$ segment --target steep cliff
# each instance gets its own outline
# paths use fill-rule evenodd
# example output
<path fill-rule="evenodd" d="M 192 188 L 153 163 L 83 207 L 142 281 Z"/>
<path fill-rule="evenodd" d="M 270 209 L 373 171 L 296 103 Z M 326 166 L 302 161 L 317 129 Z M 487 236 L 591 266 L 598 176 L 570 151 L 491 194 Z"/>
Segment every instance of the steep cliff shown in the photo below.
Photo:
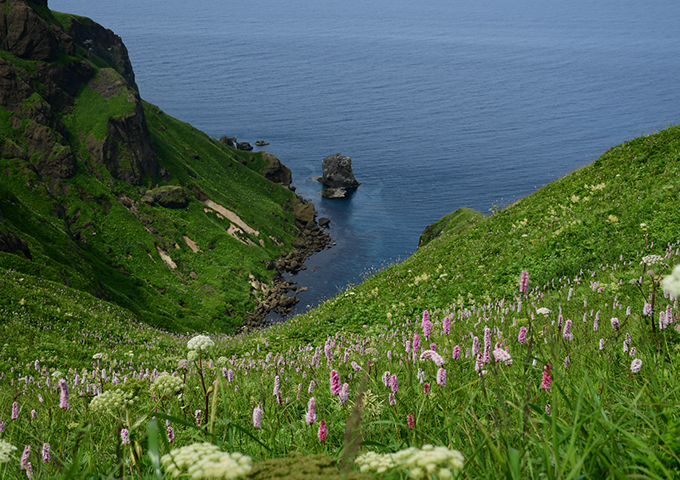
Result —
<path fill-rule="evenodd" d="M 229 330 L 246 324 L 255 324 L 271 309 L 282 308 L 270 300 L 287 292 L 279 274 L 293 268 L 292 262 L 279 262 L 294 250 L 322 249 L 327 236 L 311 229 L 316 212 L 310 203 L 301 215 L 299 205 L 303 203 L 290 189 L 290 171 L 270 154 L 238 151 L 169 116 L 141 99 L 126 49 L 119 36 L 88 19 L 49 10 L 46 1 L 7 0 L 0 2 L 0 272 L 11 269 L 64 284 L 127 308 L 145 322 L 173 329 Z"/>

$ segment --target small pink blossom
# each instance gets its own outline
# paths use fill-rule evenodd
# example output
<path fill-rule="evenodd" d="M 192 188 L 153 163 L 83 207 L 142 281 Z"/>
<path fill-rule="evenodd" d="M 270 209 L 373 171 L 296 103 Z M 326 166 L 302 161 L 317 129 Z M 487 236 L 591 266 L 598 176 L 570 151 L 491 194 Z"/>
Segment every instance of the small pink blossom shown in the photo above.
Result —
<path fill-rule="evenodd" d="M 315 398 L 311 397 L 308 403 L 308 410 L 306 414 L 306 423 L 310 425 L 312 425 L 317 422 L 316 421 L 317 417 L 316 412 L 316 405 Z"/>
<path fill-rule="evenodd" d="M 120 433 L 121 437 L 121 443 L 124 445 L 130 445 L 129 432 L 126 428 L 122 429 Z"/>
<path fill-rule="evenodd" d="M 168 426 L 167 429 L 167 438 L 169 443 L 173 443 L 175 438 L 175 436 L 173 428 L 170 426 Z"/>
<path fill-rule="evenodd" d="M 526 344 L 527 327 L 521 326 L 520 329 L 518 337 L 518 342 L 521 344 Z"/>
<path fill-rule="evenodd" d="M 552 380 L 550 372 L 551 372 L 551 365 L 549 364 L 544 367 L 545 368 L 543 372 L 542 380 L 540 388 L 546 391 L 547 391 L 551 388 L 551 384 Z"/>
<path fill-rule="evenodd" d="M 429 393 L 430 389 L 430 384 L 428 383 L 424 383 L 423 390 L 424 390 L 424 394 L 427 395 Z"/>
<path fill-rule="evenodd" d="M 327 436 L 327 428 L 325 422 L 326 421 L 322 419 L 319 426 L 318 433 L 318 437 L 320 442 L 323 443 L 325 440 Z"/>
<path fill-rule="evenodd" d="M 412 413 L 409 413 L 407 416 L 407 420 L 408 428 L 411 430 L 413 430 L 415 426 L 414 421 L 414 417 Z"/>
<path fill-rule="evenodd" d="M 258 406 L 253 409 L 253 424 L 255 429 L 260 429 L 261 427 L 261 423 L 263 411 L 263 410 Z"/>

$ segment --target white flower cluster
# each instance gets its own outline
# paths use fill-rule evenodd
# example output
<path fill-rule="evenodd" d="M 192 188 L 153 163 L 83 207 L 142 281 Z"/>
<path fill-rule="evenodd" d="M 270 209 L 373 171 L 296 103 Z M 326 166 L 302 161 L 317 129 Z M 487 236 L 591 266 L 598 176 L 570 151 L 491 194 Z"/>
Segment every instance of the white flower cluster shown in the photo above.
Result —
<path fill-rule="evenodd" d="M 220 451 L 218 447 L 209 443 L 195 443 L 181 448 L 175 449 L 161 458 L 161 462 L 166 469 L 167 473 L 171 474 L 174 478 L 186 473 L 194 479 L 212 478 L 217 479 L 233 479 L 245 476 L 252 470 L 252 459 L 239 453 L 229 453 Z"/>
<path fill-rule="evenodd" d="M 671 274 L 667 276 L 663 279 L 661 283 L 663 288 L 665 292 L 674 297 L 679 298 L 680 296 L 680 264 L 674 268 Z"/>
<path fill-rule="evenodd" d="M 186 347 L 190 350 L 200 350 L 204 351 L 215 346 L 214 341 L 209 337 L 205 335 L 198 335 L 189 340 Z"/>
<path fill-rule="evenodd" d="M 644 264 L 650 267 L 656 264 L 663 262 L 664 258 L 662 256 L 658 255 L 648 255 L 644 257 L 643 257 L 641 263 L 640 261 L 640 265 Z"/>
<path fill-rule="evenodd" d="M 166 374 L 160 376 L 151 384 L 150 388 L 151 394 L 156 394 L 160 397 L 170 397 L 180 392 L 183 388 L 183 382 L 181 378 Z"/>
<path fill-rule="evenodd" d="M 8 463 L 12 458 L 12 452 L 18 448 L 12 445 L 8 442 L 0 438 L 0 463 Z"/>
<path fill-rule="evenodd" d="M 94 411 L 99 411 L 116 416 L 121 410 L 130 406 L 139 399 L 131 392 L 125 392 L 119 388 L 114 390 L 109 390 L 93 398 L 90 404 L 90 408 Z"/>
<path fill-rule="evenodd" d="M 225 365 L 228 361 L 227 357 L 222 356 L 218 358 L 216 362 L 217 365 Z"/>
<path fill-rule="evenodd" d="M 551 310 L 545 307 L 540 307 L 542 308 L 538 308 L 536 311 L 537 314 L 547 315 L 551 313 Z"/>
<path fill-rule="evenodd" d="M 425 445 L 420 449 L 413 447 L 391 454 L 380 455 L 373 452 L 369 452 L 358 457 L 356 461 L 362 473 L 381 473 L 396 467 L 407 471 L 410 477 L 418 480 L 436 476 L 441 479 L 448 479 L 453 477 L 454 473 L 462 471 L 464 464 L 464 457 L 458 450 L 450 450 L 445 447 L 434 447 L 430 445 Z"/>
<path fill-rule="evenodd" d="M 355 463 L 359 466 L 362 473 L 369 473 L 380 474 L 396 467 L 397 465 L 392 454 L 380 454 L 370 451 L 364 454 L 363 454 L 356 458 Z"/>

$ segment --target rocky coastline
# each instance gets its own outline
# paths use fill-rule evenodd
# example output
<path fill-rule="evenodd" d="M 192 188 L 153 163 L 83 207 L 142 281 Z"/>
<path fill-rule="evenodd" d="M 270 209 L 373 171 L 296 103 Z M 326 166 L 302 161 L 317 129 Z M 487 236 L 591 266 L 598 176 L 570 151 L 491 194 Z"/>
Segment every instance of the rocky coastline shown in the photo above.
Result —
<path fill-rule="evenodd" d="M 261 328 L 265 326 L 265 318 L 272 312 L 285 316 L 291 312 L 294 306 L 299 302 L 298 293 L 308 290 L 306 286 L 299 286 L 295 280 L 288 280 L 283 276 L 287 272 L 294 275 L 307 268 L 305 264 L 306 260 L 316 253 L 332 247 L 331 233 L 326 232 L 331 220 L 322 217 L 317 222 L 315 209 L 313 203 L 298 197 L 298 201 L 295 205 L 293 211 L 295 215 L 297 224 L 300 228 L 300 235 L 292 243 L 293 250 L 267 265 L 267 270 L 275 270 L 271 286 L 265 289 L 258 301 L 256 308 L 248 314 L 244 324 L 245 329 Z M 293 291 L 293 295 L 288 294 Z"/>

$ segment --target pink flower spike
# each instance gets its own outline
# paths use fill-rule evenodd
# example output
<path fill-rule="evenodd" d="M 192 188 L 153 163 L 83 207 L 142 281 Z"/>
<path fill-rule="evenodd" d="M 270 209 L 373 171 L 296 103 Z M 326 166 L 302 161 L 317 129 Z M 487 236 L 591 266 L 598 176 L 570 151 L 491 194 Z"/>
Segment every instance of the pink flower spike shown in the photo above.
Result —
<path fill-rule="evenodd" d="M 522 294 L 526 294 L 528 293 L 528 289 L 529 275 L 528 271 L 522 271 L 521 273 L 519 287 L 521 295 Z"/>
<path fill-rule="evenodd" d="M 317 417 L 316 412 L 316 407 L 315 398 L 311 397 L 308 403 L 308 410 L 306 416 L 306 423 L 310 425 L 312 425 L 317 422 L 316 421 Z"/>
<path fill-rule="evenodd" d="M 337 395 L 340 393 L 341 389 L 341 384 L 339 376 L 337 370 L 333 370 L 331 371 L 330 380 L 330 386 L 331 392 L 333 395 Z"/>
<path fill-rule="evenodd" d="M 409 413 L 407 417 L 407 421 L 408 427 L 410 430 L 413 430 L 415 426 L 414 421 L 414 417 L 412 413 Z"/>
<path fill-rule="evenodd" d="M 326 421 L 322 419 L 319 426 L 318 433 L 318 437 L 320 442 L 323 443 L 325 440 L 327 436 L 327 428 L 325 422 Z"/>
<path fill-rule="evenodd" d="M 552 379 L 550 374 L 551 370 L 551 365 L 549 364 L 545 366 L 545 367 L 540 388 L 546 391 L 547 392 L 551 387 L 551 383 Z"/>
<path fill-rule="evenodd" d="M 526 344 L 526 340 L 527 328 L 523 326 L 519 328 L 520 329 L 518 337 L 518 342 L 521 344 Z"/>
<path fill-rule="evenodd" d="M 22 470 L 26 470 L 28 463 L 28 462 L 30 455 L 31 447 L 30 445 L 26 445 L 22 454 L 20 462 L 20 467 Z"/>
<path fill-rule="evenodd" d="M 130 445 L 129 432 L 126 428 L 122 429 L 120 433 L 121 437 L 121 443 L 124 445 Z"/>
<path fill-rule="evenodd" d="M 453 350 L 453 359 L 456 360 L 460 359 L 460 352 L 461 350 L 459 345 L 456 345 Z"/>
<path fill-rule="evenodd" d="M 445 317 L 443 324 L 443 330 L 446 335 L 450 334 L 451 326 L 451 321 L 449 316 Z"/>
<path fill-rule="evenodd" d="M 447 371 L 443 368 L 439 368 L 437 372 L 437 384 L 442 387 L 446 386 L 447 382 Z"/>
<path fill-rule="evenodd" d="M 620 327 L 619 321 L 617 317 L 616 319 L 615 317 L 611 319 L 611 323 L 612 327 L 615 331 L 618 331 Z"/>
<path fill-rule="evenodd" d="M 399 389 L 398 380 L 398 379 L 396 375 L 392 375 L 391 377 L 391 381 L 390 385 L 393 393 L 397 393 Z"/>
<path fill-rule="evenodd" d="M 396 405 L 396 398 L 394 393 L 390 393 L 388 396 L 390 406 L 392 406 Z"/>
<path fill-rule="evenodd" d="M 168 426 L 167 429 L 167 438 L 169 443 L 173 443 L 175 438 L 175 436 L 173 428 L 170 426 Z"/>
<path fill-rule="evenodd" d="M 339 399 L 341 403 L 341 404 L 345 404 L 347 402 L 349 395 L 349 387 L 348 383 L 344 383 L 342 387 L 341 391 L 339 395 Z"/>
<path fill-rule="evenodd" d="M 18 404 L 15 400 L 15 402 L 13 402 L 12 407 L 11 419 L 14 420 L 18 419 L 19 413 Z"/>
<path fill-rule="evenodd" d="M 390 386 L 390 383 L 391 375 L 389 371 L 385 371 L 383 375 L 382 380 L 386 388 Z"/>
<path fill-rule="evenodd" d="M 420 360 L 422 361 L 428 359 L 432 360 L 436 365 L 440 367 L 444 365 L 444 360 L 436 351 L 432 350 L 424 350 L 420 356 Z"/>
<path fill-rule="evenodd" d="M 261 423 L 263 411 L 263 410 L 258 406 L 253 409 L 253 424 L 255 429 L 260 429 L 261 427 Z"/>
<path fill-rule="evenodd" d="M 44 443 L 42 449 L 42 454 L 43 462 L 45 463 L 49 463 L 51 459 L 50 443 Z"/>
<path fill-rule="evenodd" d="M 427 395 L 429 393 L 430 389 L 430 384 L 428 383 L 424 383 L 424 394 Z"/>
<path fill-rule="evenodd" d="M 60 394 L 60 408 L 62 409 L 71 410 L 68 400 L 69 400 L 69 391 L 68 386 L 66 380 L 62 378 L 59 380 L 58 384 L 61 391 Z"/>

